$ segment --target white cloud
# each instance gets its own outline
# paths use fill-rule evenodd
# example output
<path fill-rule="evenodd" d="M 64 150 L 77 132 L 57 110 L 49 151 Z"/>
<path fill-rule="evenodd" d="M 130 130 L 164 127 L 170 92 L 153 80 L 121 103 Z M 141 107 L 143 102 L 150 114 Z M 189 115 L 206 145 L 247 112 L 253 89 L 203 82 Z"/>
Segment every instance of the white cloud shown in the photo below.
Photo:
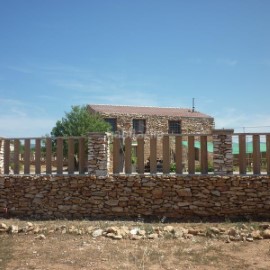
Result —
<path fill-rule="evenodd" d="M 34 70 L 31 69 L 26 67 L 16 66 L 10 66 L 6 68 L 8 68 L 8 69 L 18 72 L 26 74 L 30 74 L 34 73 Z"/>
<path fill-rule="evenodd" d="M 217 64 L 230 66 L 233 67 L 231 66 L 236 66 L 238 63 L 238 61 L 233 59 L 223 58 L 219 58 L 216 60 Z"/>
<path fill-rule="evenodd" d="M 35 118 L 27 116 L 20 116 L 22 117 L 14 116 L 5 116 L 0 118 L 0 137 L 38 137 L 43 136 L 49 133 L 54 125 L 55 125 L 55 121 L 51 119 L 43 118 Z"/>
<path fill-rule="evenodd" d="M 74 74 L 84 74 L 89 75 L 87 74 L 92 74 L 93 72 L 92 70 L 75 67 L 76 66 L 64 65 L 59 64 L 57 65 L 50 65 L 36 66 L 36 69 L 40 71 L 48 72 L 52 72 L 70 74 L 70 73 Z"/>
<path fill-rule="evenodd" d="M 128 89 L 124 90 L 119 89 L 119 91 L 111 89 L 108 89 L 108 91 L 103 91 L 97 92 L 94 94 L 90 93 L 88 94 L 78 95 L 74 96 L 73 101 L 77 104 L 106 104 L 121 105 L 154 106 L 158 106 L 158 99 L 156 95 L 154 94 L 150 94 L 139 91 L 129 90 Z"/>
<path fill-rule="evenodd" d="M 24 110 L 25 105 L 22 101 L 14 99 L 0 99 L 0 103 L 1 105 L 0 109 L 1 117 L 2 118 L 8 115 L 12 115 L 15 117 L 25 117 L 26 115 L 25 108 Z"/>
<path fill-rule="evenodd" d="M 77 92 L 92 92 L 90 93 L 97 92 L 97 93 L 109 91 L 110 89 L 114 87 L 114 86 L 115 85 L 104 82 L 95 80 L 81 81 L 72 80 L 66 79 L 68 80 L 56 80 L 52 82 L 53 84 L 61 89 L 65 89 Z"/>
<path fill-rule="evenodd" d="M 270 60 L 265 60 L 264 59 L 263 64 L 265 64 L 265 65 L 270 67 Z"/>
<path fill-rule="evenodd" d="M 0 109 L 0 113 L 2 116 L 9 115 L 15 115 L 19 117 L 24 116 L 26 116 L 29 112 L 32 114 L 34 110 L 35 114 L 42 113 L 44 113 L 44 109 L 41 108 L 41 107 L 34 104 L 25 102 L 17 99 L 0 99 L 0 105 L 1 103 Z"/>
<path fill-rule="evenodd" d="M 146 106 L 157 106 L 158 104 L 156 95 L 152 94 L 147 94 L 142 92 L 136 91 L 127 91 L 118 94 L 108 95 L 100 95 L 95 97 L 95 99 L 98 103 L 102 103 L 118 105 L 127 105 Z"/>
<path fill-rule="evenodd" d="M 74 66 L 58 64 L 37 64 L 34 62 L 29 62 L 24 65 L 20 65 L 14 66 L 16 65 L 5 67 L 8 69 L 17 72 L 25 74 L 30 74 L 39 78 L 45 79 L 46 81 L 51 82 L 49 81 L 65 80 L 69 77 L 69 80 L 75 78 L 80 80 L 92 78 L 93 76 L 93 71 L 88 69 L 79 68 Z"/>
<path fill-rule="evenodd" d="M 200 58 L 189 58 L 187 61 L 192 64 L 200 64 L 204 61 Z"/>
<path fill-rule="evenodd" d="M 0 98 L 1 107 L 2 106 L 12 106 L 16 105 L 16 106 L 25 104 L 21 101 L 16 99 L 10 99 Z"/>
<path fill-rule="evenodd" d="M 216 128 L 230 128 L 234 129 L 236 133 L 239 132 L 247 132 L 252 133 L 256 132 L 260 133 L 270 132 L 270 116 L 249 113 L 245 113 L 233 108 L 228 108 L 223 110 L 222 110 L 214 115 Z"/>
<path fill-rule="evenodd" d="M 0 115 L 1 113 L 0 122 L 0 137 L 29 137 L 40 136 L 44 135 L 50 131 L 55 123 L 55 120 L 50 119 L 46 116 L 47 114 L 43 108 L 39 106 L 16 99 L 0 99 Z"/>
<path fill-rule="evenodd" d="M 52 101 L 56 101 L 60 102 L 64 100 L 61 98 L 57 98 L 53 96 L 45 95 L 38 95 L 37 98 L 42 99 L 44 99 Z"/>
<path fill-rule="evenodd" d="M 235 109 L 233 108 L 227 108 L 221 111 L 220 111 L 214 115 L 215 119 L 216 128 L 232 128 L 241 126 L 244 124 L 242 123 L 246 121 L 246 116 Z"/>
<path fill-rule="evenodd" d="M 55 84 L 60 87 L 69 89 L 74 90 L 74 89 L 79 90 L 85 90 L 89 88 L 89 86 L 80 82 L 72 81 L 57 80 L 56 79 Z"/>

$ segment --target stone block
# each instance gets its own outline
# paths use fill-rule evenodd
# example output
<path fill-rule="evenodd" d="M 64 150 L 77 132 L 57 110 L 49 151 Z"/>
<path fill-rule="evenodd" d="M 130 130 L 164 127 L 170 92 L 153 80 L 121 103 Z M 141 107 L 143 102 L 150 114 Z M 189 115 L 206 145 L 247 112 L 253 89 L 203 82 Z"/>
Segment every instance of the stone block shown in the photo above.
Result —
<path fill-rule="evenodd" d="M 106 203 L 104 204 L 111 206 L 117 206 L 119 204 L 119 200 L 109 200 L 104 202 Z"/>
<path fill-rule="evenodd" d="M 213 195 L 220 197 L 221 195 L 219 190 L 212 190 L 211 193 Z"/>
<path fill-rule="evenodd" d="M 192 196 L 191 189 L 189 188 L 184 188 L 186 189 L 182 189 L 176 190 L 176 191 L 178 195 L 179 196 L 184 197 L 188 197 Z"/>
<path fill-rule="evenodd" d="M 112 209 L 112 212 L 115 212 L 120 213 L 124 211 L 123 207 L 112 207 L 111 211 Z"/>

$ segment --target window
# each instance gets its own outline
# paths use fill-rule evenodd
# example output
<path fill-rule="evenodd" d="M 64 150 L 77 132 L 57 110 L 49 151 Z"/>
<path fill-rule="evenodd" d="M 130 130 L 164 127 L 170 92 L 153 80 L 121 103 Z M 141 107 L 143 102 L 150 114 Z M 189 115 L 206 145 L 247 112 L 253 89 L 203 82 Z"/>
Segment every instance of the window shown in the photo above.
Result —
<path fill-rule="evenodd" d="M 169 121 L 169 128 L 168 133 L 171 134 L 180 134 L 181 132 L 181 122 L 179 121 Z"/>
<path fill-rule="evenodd" d="M 146 130 L 146 123 L 145 119 L 133 119 L 133 130 L 134 130 L 136 134 L 145 134 Z"/>
<path fill-rule="evenodd" d="M 112 132 L 116 132 L 117 130 L 117 119 L 115 118 L 105 118 L 104 120 L 111 125 L 111 130 Z"/>

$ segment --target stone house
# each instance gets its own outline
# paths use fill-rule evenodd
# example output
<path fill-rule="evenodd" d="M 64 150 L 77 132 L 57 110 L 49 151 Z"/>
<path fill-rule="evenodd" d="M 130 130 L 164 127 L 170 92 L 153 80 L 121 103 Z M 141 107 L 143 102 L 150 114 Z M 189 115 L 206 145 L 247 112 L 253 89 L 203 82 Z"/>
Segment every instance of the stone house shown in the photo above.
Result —
<path fill-rule="evenodd" d="M 162 159 L 162 142 L 161 144 L 162 135 L 167 134 L 211 134 L 212 130 L 214 127 L 214 118 L 206 114 L 187 108 L 176 108 L 154 107 L 130 106 L 100 105 L 88 105 L 88 109 L 90 113 L 97 113 L 106 121 L 111 124 L 113 132 L 118 132 L 125 135 L 145 134 L 145 160 L 147 160 L 150 155 L 149 139 L 151 134 L 158 136 L 157 151 L 157 156 Z M 136 142 L 134 142 L 135 152 L 136 150 Z"/>

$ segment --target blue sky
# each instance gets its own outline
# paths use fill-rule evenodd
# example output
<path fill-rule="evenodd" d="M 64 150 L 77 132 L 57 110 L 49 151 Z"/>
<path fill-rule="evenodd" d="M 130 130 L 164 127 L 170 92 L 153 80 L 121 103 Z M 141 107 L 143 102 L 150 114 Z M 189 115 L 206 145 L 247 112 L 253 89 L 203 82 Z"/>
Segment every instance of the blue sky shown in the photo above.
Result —
<path fill-rule="evenodd" d="M 244 127 L 262 127 L 245 129 L 250 132 L 261 131 L 270 131 L 270 82 L 270 1 L 266 0 L 138 0 L 134 1 L 124 0 L 0 0 L 0 136 L 15 137 L 41 136 L 49 133 L 54 125 L 73 105 L 95 104 L 115 104 L 172 107 L 192 107 L 192 98 L 195 98 L 196 109 L 214 117 L 217 128 L 234 128 L 238 131 L 242 131 Z"/>

